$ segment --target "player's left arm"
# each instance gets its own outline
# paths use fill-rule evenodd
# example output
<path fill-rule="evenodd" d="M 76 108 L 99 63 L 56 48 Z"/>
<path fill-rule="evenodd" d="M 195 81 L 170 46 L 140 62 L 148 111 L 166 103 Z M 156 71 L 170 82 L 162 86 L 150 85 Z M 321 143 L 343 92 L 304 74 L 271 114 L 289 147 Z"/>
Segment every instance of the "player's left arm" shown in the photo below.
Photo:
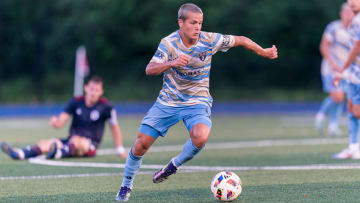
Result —
<path fill-rule="evenodd" d="M 258 55 L 269 59 L 274 59 L 278 58 L 278 54 L 276 46 L 274 45 L 270 48 L 263 48 L 259 45 L 250 39 L 246 37 L 242 36 L 233 36 L 235 40 L 235 42 L 233 46 L 236 47 L 241 46 L 254 52 Z"/>
<path fill-rule="evenodd" d="M 111 124 L 110 123 L 110 127 L 114 142 L 115 148 L 116 148 L 116 152 L 120 157 L 124 158 L 128 157 L 127 156 L 126 152 L 123 146 L 122 137 L 122 133 L 120 128 L 118 124 L 113 125 Z"/>
<path fill-rule="evenodd" d="M 116 109 L 112 109 L 110 114 L 109 123 L 112 136 L 114 141 L 114 145 L 116 149 L 116 153 L 121 157 L 124 158 L 128 157 L 127 156 L 126 152 L 123 146 L 122 137 L 122 133 L 117 121 Z"/>
<path fill-rule="evenodd" d="M 334 81 L 332 82 L 336 85 L 338 85 L 343 77 L 344 77 L 343 74 L 345 70 L 349 67 L 351 63 L 353 63 L 358 55 L 360 55 L 360 40 L 356 40 L 355 42 L 354 40 L 354 45 L 349 54 L 346 61 L 345 62 L 341 68 L 338 73 L 335 77 Z"/>
<path fill-rule="evenodd" d="M 341 73 L 349 67 L 351 63 L 353 63 L 355 60 L 357 55 L 358 56 L 360 53 L 360 40 L 356 40 L 354 43 L 354 45 L 350 52 L 346 61 L 343 65 L 340 71 Z"/>

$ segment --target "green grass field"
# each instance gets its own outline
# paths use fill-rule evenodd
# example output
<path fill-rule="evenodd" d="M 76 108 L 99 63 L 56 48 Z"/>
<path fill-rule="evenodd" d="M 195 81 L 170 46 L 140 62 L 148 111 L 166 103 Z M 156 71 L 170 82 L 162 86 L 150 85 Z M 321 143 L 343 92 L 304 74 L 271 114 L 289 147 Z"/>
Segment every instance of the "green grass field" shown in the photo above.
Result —
<path fill-rule="evenodd" d="M 313 127 L 313 119 L 311 115 L 268 115 L 244 116 L 213 116 L 213 128 L 209 143 L 222 143 L 245 144 L 240 147 L 230 147 L 225 149 L 220 146 L 211 148 L 211 144 L 195 158 L 184 166 L 214 166 L 223 167 L 227 166 L 240 167 L 253 166 L 259 167 L 274 166 L 309 166 L 318 164 L 341 165 L 347 166 L 353 164 L 358 165 L 359 161 L 350 160 L 336 161 L 331 159 L 331 155 L 343 149 L 346 145 L 347 138 L 331 138 L 317 135 Z M 112 202 L 121 184 L 122 178 L 121 173 L 124 169 L 112 167 L 101 168 L 72 166 L 52 166 L 33 164 L 26 161 L 14 161 L 0 153 L 0 202 Z M 243 181 L 243 191 L 240 197 L 236 202 L 359 202 L 360 196 L 360 174 L 358 169 L 320 170 L 261 170 L 239 170 L 235 171 Z M 152 174 L 156 169 L 142 169 L 140 174 L 136 176 L 133 191 L 129 202 L 216 202 L 211 193 L 209 187 L 211 179 L 218 171 L 213 170 L 205 171 L 181 171 L 163 183 L 157 184 L 152 184 Z M 67 135 L 67 128 L 60 130 L 54 130 L 49 127 L 47 118 L 24 118 L 18 119 L 0 120 L 0 141 L 6 141 L 11 144 L 18 147 L 34 143 L 40 139 L 52 137 L 63 137 Z M 121 117 L 119 121 L 124 137 L 124 145 L 129 148 L 135 140 L 138 127 L 141 121 L 141 117 Z M 183 124 L 179 124 L 170 129 L 166 138 L 159 139 L 154 146 L 182 145 L 188 138 L 188 134 Z M 164 152 L 149 152 L 143 160 L 143 165 L 164 165 L 174 156 L 179 153 L 178 149 Z M 105 155 L 92 158 L 78 158 L 62 160 L 75 164 L 79 162 L 117 164 L 125 162 L 115 155 Z M 288 144 L 259 146 L 246 146 L 250 143 L 257 143 L 264 140 L 281 142 L 285 140 Z M 111 137 L 107 129 L 101 148 L 106 149 L 113 147 Z M 315 140 L 310 144 L 301 144 L 302 140 Z M 318 140 L 324 140 L 329 142 L 319 144 Z M 332 140 L 339 141 L 332 144 Z"/>

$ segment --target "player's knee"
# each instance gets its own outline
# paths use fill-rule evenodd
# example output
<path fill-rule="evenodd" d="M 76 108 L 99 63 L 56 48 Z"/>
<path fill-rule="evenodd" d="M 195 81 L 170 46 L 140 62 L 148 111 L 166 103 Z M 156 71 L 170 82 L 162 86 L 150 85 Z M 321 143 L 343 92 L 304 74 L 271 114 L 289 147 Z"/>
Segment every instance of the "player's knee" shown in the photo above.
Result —
<path fill-rule="evenodd" d="M 85 138 L 79 137 L 75 137 L 69 141 L 75 148 L 76 154 L 78 156 L 83 156 L 90 150 L 91 144 L 90 140 L 89 140 Z"/>
<path fill-rule="evenodd" d="M 206 143 L 209 137 L 210 133 L 210 128 L 203 124 L 202 124 L 195 126 L 191 131 L 191 138 L 194 145 L 199 148 L 203 147 Z"/>
<path fill-rule="evenodd" d="M 343 92 L 339 91 L 335 92 L 332 92 L 331 95 L 332 98 L 335 103 L 340 103 L 344 101 L 345 95 Z"/>
<path fill-rule="evenodd" d="M 352 112 L 356 118 L 360 119 L 360 106 L 359 106 L 355 105 L 357 106 L 353 106 L 353 112 Z"/>
<path fill-rule="evenodd" d="M 146 137 L 146 135 L 139 133 L 137 138 L 135 142 L 135 144 L 133 148 L 133 154 L 136 156 L 143 156 L 147 151 L 150 148 L 151 144 L 152 143 L 147 142 Z"/>
<path fill-rule="evenodd" d="M 46 140 L 41 140 L 37 142 L 37 146 L 39 147 L 42 152 L 48 152 L 49 151 L 49 147 Z"/>

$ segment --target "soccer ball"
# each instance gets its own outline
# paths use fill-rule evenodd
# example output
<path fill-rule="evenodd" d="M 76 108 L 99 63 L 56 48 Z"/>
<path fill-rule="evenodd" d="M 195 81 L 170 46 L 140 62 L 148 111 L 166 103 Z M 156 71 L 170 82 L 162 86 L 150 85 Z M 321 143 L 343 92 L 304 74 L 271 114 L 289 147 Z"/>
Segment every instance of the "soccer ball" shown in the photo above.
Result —
<path fill-rule="evenodd" d="M 221 201 L 232 201 L 234 200 L 241 194 L 242 190 L 242 184 L 241 180 L 235 173 L 228 171 L 223 171 L 215 175 L 211 182 L 210 188 L 215 198 Z"/>

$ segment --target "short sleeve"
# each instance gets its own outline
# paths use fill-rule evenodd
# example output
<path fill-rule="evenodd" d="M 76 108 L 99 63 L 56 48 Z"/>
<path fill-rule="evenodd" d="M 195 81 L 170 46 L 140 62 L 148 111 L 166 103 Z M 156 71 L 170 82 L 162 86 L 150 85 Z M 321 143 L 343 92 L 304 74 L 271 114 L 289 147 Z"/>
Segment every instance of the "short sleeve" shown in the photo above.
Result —
<path fill-rule="evenodd" d="M 112 108 L 110 112 L 109 124 L 112 125 L 117 125 L 118 121 L 117 120 L 117 113 L 115 108 Z"/>
<path fill-rule="evenodd" d="M 111 105 L 107 105 L 104 113 L 104 118 L 109 120 L 109 124 L 112 125 L 116 125 L 117 123 L 117 113 L 115 108 Z"/>
<path fill-rule="evenodd" d="M 169 52 L 167 46 L 166 48 L 166 43 L 164 39 L 162 39 L 155 53 L 150 62 L 161 63 L 167 62 L 168 60 L 168 54 Z"/>
<path fill-rule="evenodd" d="M 72 98 L 67 104 L 64 109 L 63 111 L 69 114 L 70 115 L 74 114 L 75 112 L 76 107 L 76 103 L 75 98 Z"/>
<path fill-rule="evenodd" d="M 334 41 L 335 27 L 334 23 L 330 23 L 329 26 L 328 24 L 323 34 L 323 37 L 327 40 L 331 42 L 333 42 Z"/>
<path fill-rule="evenodd" d="M 216 35 L 215 37 L 213 50 L 213 54 L 214 54 L 218 51 L 226 52 L 227 51 L 232 47 L 233 47 L 235 43 L 235 39 L 234 36 L 230 35 L 225 35 L 218 33 L 213 33 Z"/>

